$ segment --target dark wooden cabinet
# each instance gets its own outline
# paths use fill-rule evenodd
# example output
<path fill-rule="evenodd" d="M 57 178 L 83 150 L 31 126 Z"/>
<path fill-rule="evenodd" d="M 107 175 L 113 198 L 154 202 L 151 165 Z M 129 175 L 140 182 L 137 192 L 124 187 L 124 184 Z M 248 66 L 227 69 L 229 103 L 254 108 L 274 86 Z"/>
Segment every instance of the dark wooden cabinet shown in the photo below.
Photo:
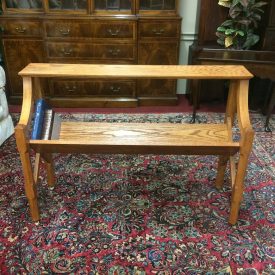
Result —
<path fill-rule="evenodd" d="M 263 50 L 274 51 L 275 51 L 275 1 L 271 1 L 269 5 L 269 21 L 267 29 L 266 27 L 266 32 L 264 38 L 263 46 Z"/>
<path fill-rule="evenodd" d="M 164 40 L 166 41 L 139 41 L 139 64 L 148 64 L 155 65 L 159 64 L 163 65 L 168 64 L 173 64 L 177 63 L 178 57 L 178 43 Z M 141 98 L 144 105 L 150 105 L 154 98 L 159 98 L 159 103 L 163 105 L 163 101 L 167 101 L 169 100 L 171 104 L 175 103 L 177 98 L 176 95 L 176 80 L 163 80 L 138 80 L 138 96 Z"/>
<path fill-rule="evenodd" d="M 270 72 L 274 64 L 274 60 L 275 40 L 275 1 L 271 0 L 267 0 L 268 5 L 264 7 L 265 11 L 257 31 L 260 36 L 260 41 L 250 50 L 241 50 L 225 49 L 218 45 L 216 34 L 217 27 L 227 19 L 228 9 L 220 6 L 216 0 L 201 0 L 198 40 L 189 48 L 189 64 L 242 64 L 246 66 L 257 76 L 264 78 L 270 78 L 271 73 L 265 73 L 266 71 Z M 193 95 L 189 97 L 195 102 L 197 97 L 202 101 L 223 101 L 226 96 L 227 88 L 226 83 L 219 81 L 215 81 L 205 80 L 198 83 L 193 81 L 188 81 L 188 92 Z M 255 71 L 254 67 L 258 67 L 259 69 Z"/>
<path fill-rule="evenodd" d="M 8 74 L 8 89 L 10 94 L 16 101 L 22 97 L 22 88 L 23 90 L 22 81 L 22 77 L 18 76 L 18 72 L 24 68 L 28 64 L 31 62 L 44 62 L 44 55 L 43 40 L 36 40 L 14 39 L 4 39 L 3 42 L 4 53 L 6 62 L 5 63 Z"/>
<path fill-rule="evenodd" d="M 250 50 L 243 50 L 225 49 L 219 46 L 216 41 L 217 39 L 215 33 L 218 26 L 226 20 L 227 14 L 228 10 L 218 5 L 216 0 L 201 0 L 199 32 L 198 33 L 198 41 L 191 45 L 189 51 L 189 64 L 212 65 L 221 64 L 234 65 L 236 64 L 243 65 L 256 77 L 250 83 L 249 105 L 251 109 L 259 110 L 261 108 L 263 112 L 267 114 L 267 117 L 265 126 L 267 131 L 270 131 L 268 124 L 275 102 L 275 9 L 275 0 L 267 0 L 267 4 L 257 31 L 260 37 L 260 41 Z M 228 83 L 221 81 L 207 80 L 199 81 L 188 81 L 188 91 L 190 94 L 190 98 L 193 104 L 193 121 L 195 121 L 196 115 L 196 111 L 200 101 L 225 101 L 226 96 L 228 89 Z"/>
<path fill-rule="evenodd" d="M 135 98 L 135 88 L 136 84 L 135 81 L 124 80 L 116 81 L 102 80 L 98 81 L 78 80 L 63 80 L 51 80 L 52 91 L 55 93 L 51 96 L 58 97 L 62 97 L 66 96 L 70 97 L 89 96 L 106 97 L 104 96 L 119 97 L 130 97 Z"/>
<path fill-rule="evenodd" d="M 39 0 L 9 1 L 2 1 L 3 12 L 0 17 L 0 21 L 3 51 L 9 86 L 8 93 L 10 103 L 20 103 L 22 95 L 22 79 L 16 74 L 30 62 L 116 64 L 178 64 L 181 27 L 181 19 L 177 13 L 178 0 L 145 1 L 135 0 L 105 1 L 87 0 L 71 1 Z M 166 105 L 176 104 L 177 100 L 176 91 L 176 81 L 159 80 L 127 81 L 123 79 L 118 81 L 100 80 L 87 81 L 73 80 L 54 80 L 48 79 L 44 84 L 46 95 L 53 106 L 80 106 L 88 107 L 109 106 Z"/>
<path fill-rule="evenodd" d="M 179 56 L 179 43 L 178 38 L 180 35 L 180 26 L 178 20 L 170 20 L 169 24 L 166 20 L 155 20 L 141 19 L 139 22 L 138 37 L 139 35 L 138 48 L 138 64 L 146 64 L 155 65 L 159 64 L 163 65 L 168 64 L 177 64 Z M 138 80 L 138 97 L 140 98 L 143 105 L 151 105 L 153 101 L 157 104 L 162 104 L 169 101 L 170 104 L 175 104 L 177 100 L 176 91 L 176 80 Z M 158 102 L 154 101 L 158 98 Z"/>

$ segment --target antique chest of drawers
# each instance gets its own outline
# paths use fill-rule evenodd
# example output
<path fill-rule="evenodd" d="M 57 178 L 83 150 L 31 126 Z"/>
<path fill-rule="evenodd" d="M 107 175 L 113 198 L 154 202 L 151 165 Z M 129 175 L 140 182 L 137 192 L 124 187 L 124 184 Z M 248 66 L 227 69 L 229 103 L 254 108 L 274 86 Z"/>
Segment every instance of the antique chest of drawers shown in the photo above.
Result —
<path fill-rule="evenodd" d="M 3 12 L 0 19 L 4 64 L 7 74 L 9 103 L 18 104 L 22 99 L 22 81 L 17 73 L 30 62 L 112 64 L 178 64 L 181 23 L 181 19 L 177 13 L 177 0 L 142 1 L 138 0 L 114 0 L 98 1 L 94 0 L 78 1 L 33 0 L 15 1 L 2 1 Z M 133 107 L 139 105 L 166 105 L 177 104 L 176 80 L 155 80 L 151 79 L 137 80 L 130 80 L 119 79 L 115 81 L 107 79 L 101 80 L 59 80 L 46 79 L 43 84 L 44 93 L 53 106 L 66 107 L 74 106 L 85 107 L 107 107 L 118 106 Z"/>

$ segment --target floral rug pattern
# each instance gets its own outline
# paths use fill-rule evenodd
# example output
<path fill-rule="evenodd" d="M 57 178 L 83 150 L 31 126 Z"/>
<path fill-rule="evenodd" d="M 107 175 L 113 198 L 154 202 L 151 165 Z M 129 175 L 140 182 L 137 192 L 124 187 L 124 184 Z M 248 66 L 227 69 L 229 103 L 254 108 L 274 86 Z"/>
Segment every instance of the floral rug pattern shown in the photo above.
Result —
<path fill-rule="evenodd" d="M 246 187 L 239 220 L 236 226 L 230 226 L 227 222 L 230 198 L 229 170 L 227 171 L 225 185 L 222 191 L 217 191 L 214 186 L 217 166 L 217 156 L 101 155 L 54 155 L 56 175 L 56 187 L 52 191 L 47 188 L 43 166 L 38 190 L 41 219 L 39 226 L 35 226 L 30 219 L 27 201 L 25 197 L 21 164 L 13 136 L 0 147 L 0 274 L 167 274 L 275 274 L 275 232 L 274 228 L 275 218 L 274 202 L 275 158 L 274 134 L 264 132 L 264 116 L 252 114 L 252 121 L 256 134 L 246 179 Z M 63 120 L 122 122 L 159 122 L 184 123 L 189 121 L 190 114 L 103 114 L 61 114 Z M 220 114 L 200 114 L 200 122 L 219 122 L 224 117 Z M 275 129 L 274 116 L 271 120 L 271 128 Z M 14 120 L 18 120 L 18 115 L 13 115 Z"/>

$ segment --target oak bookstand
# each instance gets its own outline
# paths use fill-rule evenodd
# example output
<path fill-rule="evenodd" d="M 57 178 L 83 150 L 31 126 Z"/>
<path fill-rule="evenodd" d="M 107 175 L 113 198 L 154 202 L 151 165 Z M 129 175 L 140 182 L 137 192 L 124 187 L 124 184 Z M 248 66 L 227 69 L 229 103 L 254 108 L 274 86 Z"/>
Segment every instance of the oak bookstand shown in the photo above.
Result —
<path fill-rule="evenodd" d="M 22 163 L 25 185 L 25 190 L 29 203 L 32 220 L 36 222 L 40 219 L 37 196 L 37 188 L 40 163 L 42 159 L 46 164 L 48 185 L 53 189 L 55 180 L 52 158 L 52 153 L 81 153 L 134 154 L 175 154 L 198 155 L 219 155 L 216 183 L 216 188 L 222 189 L 226 166 L 230 162 L 232 193 L 229 223 L 233 225 L 237 222 L 239 210 L 243 195 L 244 187 L 244 180 L 248 163 L 248 159 L 252 148 L 254 133 L 250 123 L 248 108 L 248 91 L 249 79 L 253 77 L 243 66 L 235 65 L 200 65 L 102 65 L 80 64 L 57 64 L 31 63 L 19 73 L 23 78 L 23 102 L 20 120 L 15 130 L 16 140 Z M 115 123 L 93 122 L 71 122 L 65 121 L 61 123 L 59 139 L 55 140 L 29 140 L 29 130 L 35 100 L 43 97 L 39 79 L 48 77 L 55 78 L 110 79 L 147 79 L 230 79 L 230 86 L 224 123 L 216 124 L 180 124 L 158 123 Z M 232 127 L 236 112 L 240 134 L 240 140 L 236 143 L 232 138 Z M 30 159 L 30 148 L 37 152 L 33 168 Z M 239 151 L 238 162 L 234 159 Z"/>

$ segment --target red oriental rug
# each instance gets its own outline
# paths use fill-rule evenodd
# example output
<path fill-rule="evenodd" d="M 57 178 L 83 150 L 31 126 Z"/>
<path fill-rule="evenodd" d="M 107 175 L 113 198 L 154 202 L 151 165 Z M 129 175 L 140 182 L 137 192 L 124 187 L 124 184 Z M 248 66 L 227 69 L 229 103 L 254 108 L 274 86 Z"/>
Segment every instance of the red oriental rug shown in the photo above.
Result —
<path fill-rule="evenodd" d="M 52 191 L 47 188 L 44 171 L 38 188 L 41 213 L 41 225 L 35 226 L 30 219 L 27 201 L 24 192 L 22 171 L 14 137 L 9 138 L 0 149 L 0 274 L 190 274 L 275 274 L 274 225 L 275 220 L 274 203 L 275 156 L 274 135 L 264 132 L 264 116 L 252 114 L 252 121 L 256 134 L 248 171 L 244 198 L 241 208 L 240 217 L 236 227 L 227 224 L 230 197 L 229 174 L 227 170 L 225 186 L 222 191 L 217 191 L 214 186 L 218 158 L 210 156 L 106 155 L 54 155 L 57 180 L 56 188 Z M 190 121 L 190 114 L 177 113 L 163 114 L 78 114 L 61 114 L 63 119 L 91 121 L 126 122 L 162 122 L 181 123 Z M 199 121 L 212 123 L 222 121 L 222 115 L 202 113 Z M 274 116 L 271 120 L 271 128 L 275 128 Z M 13 119 L 19 119 L 17 113 Z"/>

